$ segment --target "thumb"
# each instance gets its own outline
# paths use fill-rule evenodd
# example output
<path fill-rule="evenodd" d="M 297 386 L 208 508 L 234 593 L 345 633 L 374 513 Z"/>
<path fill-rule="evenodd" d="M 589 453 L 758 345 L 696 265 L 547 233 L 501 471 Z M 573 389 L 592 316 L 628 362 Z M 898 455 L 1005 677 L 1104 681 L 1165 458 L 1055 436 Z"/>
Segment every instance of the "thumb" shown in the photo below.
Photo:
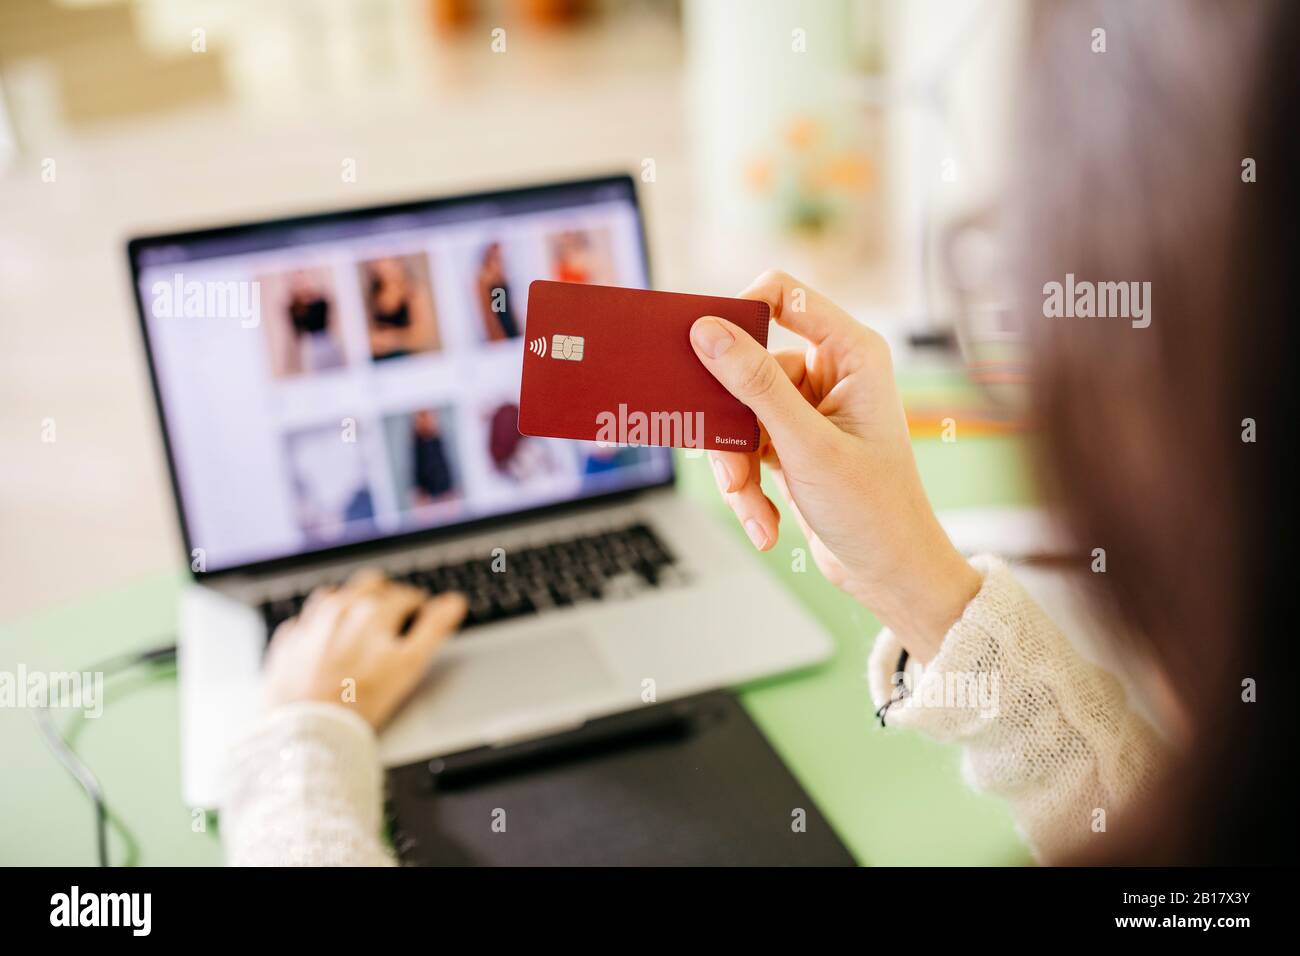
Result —
<path fill-rule="evenodd" d="M 774 356 L 751 336 L 734 324 L 715 316 L 705 316 L 696 320 L 690 331 L 691 343 L 701 362 L 731 394 L 755 412 L 778 450 L 795 446 L 809 437 L 811 430 L 825 426 L 825 420 L 803 397 Z"/>

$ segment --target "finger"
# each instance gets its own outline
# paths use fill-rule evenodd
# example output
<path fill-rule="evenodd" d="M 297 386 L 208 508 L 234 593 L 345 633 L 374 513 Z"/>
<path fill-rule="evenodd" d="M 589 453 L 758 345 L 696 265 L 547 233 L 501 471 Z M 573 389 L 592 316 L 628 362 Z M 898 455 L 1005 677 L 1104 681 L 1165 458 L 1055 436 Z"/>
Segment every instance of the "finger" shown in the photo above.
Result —
<path fill-rule="evenodd" d="M 271 634 L 266 654 L 269 656 L 286 643 L 291 640 L 296 630 L 294 617 L 281 622 Z"/>
<path fill-rule="evenodd" d="M 760 550 L 766 550 L 775 543 L 779 527 L 779 512 L 763 491 L 761 485 L 760 454 L 756 453 L 713 452 L 717 481 L 725 502 L 735 515 L 753 544 Z"/>
<path fill-rule="evenodd" d="M 774 469 L 773 479 L 787 504 L 787 509 L 794 517 L 806 540 L 811 541 L 814 535 L 813 531 L 790 493 L 787 480 L 783 472 L 779 469 Z"/>
<path fill-rule="evenodd" d="M 407 651 L 415 661 L 426 664 L 460 624 L 466 613 L 468 605 L 464 595 L 457 592 L 447 592 L 424 602 L 413 622 L 404 640 Z"/>
<path fill-rule="evenodd" d="M 749 478 L 751 470 L 758 471 L 758 454 L 726 451 L 710 451 L 709 456 L 719 491 L 724 494 L 739 490 Z"/>
<path fill-rule="evenodd" d="M 318 633 L 331 631 L 348 608 L 351 600 L 342 589 L 330 587 L 318 587 L 311 592 L 296 616 L 290 620 L 305 623 L 306 629 Z"/>
<path fill-rule="evenodd" d="M 311 613 L 325 605 L 329 599 L 338 593 L 338 588 L 331 586 L 321 586 L 312 590 L 303 604 L 299 612 L 299 617 Z"/>
<path fill-rule="evenodd" d="M 381 571 L 375 568 L 362 568 L 354 573 L 340 590 L 346 592 L 350 595 L 357 595 L 379 593 L 389 582 L 389 578 Z"/>
<path fill-rule="evenodd" d="M 693 324 L 690 334 L 692 345 L 701 362 L 729 392 L 755 412 L 775 444 L 797 448 L 811 435 L 830 426 L 809 403 L 791 381 L 782 364 L 746 332 L 726 320 L 704 315 Z"/>
<path fill-rule="evenodd" d="M 762 490 L 761 485 L 756 481 L 747 482 L 744 487 L 725 496 L 726 502 L 736 516 L 750 541 L 760 551 L 769 550 L 776 542 L 779 531 L 780 512 Z"/>
<path fill-rule="evenodd" d="M 382 633 L 396 635 L 404 633 L 411 623 L 413 617 L 429 597 L 426 592 L 410 586 L 390 584 L 387 588 L 373 597 L 376 602 L 372 617 L 373 625 Z"/>
<path fill-rule="evenodd" d="M 812 389 L 812 384 L 809 378 L 804 349 L 787 349 L 771 353 L 798 391 L 803 395 L 806 400 L 815 405 Z"/>
<path fill-rule="evenodd" d="M 345 642 L 374 637 L 398 635 L 425 598 L 426 594 L 413 588 L 391 585 L 381 591 L 349 598 L 339 597 L 344 608 L 341 620 L 332 630 L 333 638 Z"/>
<path fill-rule="evenodd" d="M 756 473 L 760 462 L 770 446 L 770 436 L 760 420 L 758 449 L 755 453 L 733 452 L 720 450 L 710 451 L 711 463 L 719 490 L 724 493 L 739 490 L 753 469 Z M 799 348 L 772 353 L 786 375 L 810 403 L 814 402 L 803 353 Z"/>
<path fill-rule="evenodd" d="M 368 599 L 380 594 L 390 585 L 389 579 L 379 570 L 372 568 L 364 568 L 354 573 L 342 586 L 317 588 L 309 596 L 299 614 L 300 619 L 310 614 L 313 625 L 320 633 L 332 633 L 343 618 L 366 619 L 373 611 Z"/>
<path fill-rule="evenodd" d="M 738 297 L 763 301 L 769 305 L 773 320 L 801 336 L 817 347 L 829 339 L 844 336 L 854 337 L 860 335 L 864 326 L 826 297 L 785 272 L 768 270 L 755 279 Z"/>

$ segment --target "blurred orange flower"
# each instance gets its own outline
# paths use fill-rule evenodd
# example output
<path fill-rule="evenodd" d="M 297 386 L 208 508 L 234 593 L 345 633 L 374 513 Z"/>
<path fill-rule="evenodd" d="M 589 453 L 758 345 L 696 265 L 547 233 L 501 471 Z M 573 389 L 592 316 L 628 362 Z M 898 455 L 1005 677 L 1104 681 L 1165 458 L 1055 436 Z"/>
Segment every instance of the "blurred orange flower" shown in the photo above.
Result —
<path fill-rule="evenodd" d="M 823 232 L 852 217 L 861 209 L 862 198 L 878 189 L 878 166 L 875 157 L 851 134 L 839 134 L 823 120 L 807 115 L 796 115 L 780 123 L 768 149 L 760 149 L 744 160 L 737 173 L 747 192 L 760 197 L 783 228 L 800 233 Z"/>
<path fill-rule="evenodd" d="M 845 153 L 824 164 L 820 172 L 822 185 L 855 193 L 863 192 L 875 184 L 875 167 L 867 156 L 850 153 Z"/>
<path fill-rule="evenodd" d="M 744 170 L 744 181 L 751 190 L 758 193 L 764 193 L 769 191 L 772 185 L 773 173 L 771 160 L 765 157 L 760 157 L 749 162 Z"/>
<path fill-rule="evenodd" d="M 784 137 L 787 144 L 795 150 L 803 150 L 811 148 L 820 139 L 822 131 L 821 123 L 812 117 L 794 117 L 786 127 Z"/>

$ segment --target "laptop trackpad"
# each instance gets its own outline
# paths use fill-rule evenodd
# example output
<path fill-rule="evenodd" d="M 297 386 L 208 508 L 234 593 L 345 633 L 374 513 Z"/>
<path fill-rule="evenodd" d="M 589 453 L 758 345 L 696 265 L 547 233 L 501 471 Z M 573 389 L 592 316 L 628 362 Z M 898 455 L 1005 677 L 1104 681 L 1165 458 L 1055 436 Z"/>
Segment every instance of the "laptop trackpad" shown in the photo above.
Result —
<path fill-rule="evenodd" d="M 408 705 L 404 707 L 382 737 L 384 763 L 456 750 L 484 742 L 499 743 L 561 731 L 581 721 L 593 699 L 607 698 L 615 679 L 584 631 L 562 630 L 549 633 L 534 633 L 485 651 L 454 643 L 432 669 Z M 473 642 L 471 635 L 455 640 Z"/>

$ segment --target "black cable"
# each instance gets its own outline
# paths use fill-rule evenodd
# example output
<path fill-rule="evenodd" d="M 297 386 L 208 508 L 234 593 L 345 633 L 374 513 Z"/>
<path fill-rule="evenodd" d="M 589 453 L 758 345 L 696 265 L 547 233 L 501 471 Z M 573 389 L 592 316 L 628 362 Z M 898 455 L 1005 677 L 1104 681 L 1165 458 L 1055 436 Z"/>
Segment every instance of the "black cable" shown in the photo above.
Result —
<path fill-rule="evenodd" d="M 98 865 L 108 867 L 108 831 L 110 824 L 115 826 L 130 846 L 135 845 L 131 835 L 117 818 L 110 813 L 101 784 L 89 766 L 78 757 L 67 739 L 57 729 L 50 711 L 52 702 L 48 700 L 33 712 L 34 719 L 48 747 L 90 799 L 94 808 Z M 90 673 L 101 673 L 108 678 L 142 665 L 166 664 L 175 661 L 176 645 L 170 644 L 144 651 L 130 653 L 111 658 L 90 669 Z M 128 865 L 135 854 L 132 850 L 128 855 Z"/>

